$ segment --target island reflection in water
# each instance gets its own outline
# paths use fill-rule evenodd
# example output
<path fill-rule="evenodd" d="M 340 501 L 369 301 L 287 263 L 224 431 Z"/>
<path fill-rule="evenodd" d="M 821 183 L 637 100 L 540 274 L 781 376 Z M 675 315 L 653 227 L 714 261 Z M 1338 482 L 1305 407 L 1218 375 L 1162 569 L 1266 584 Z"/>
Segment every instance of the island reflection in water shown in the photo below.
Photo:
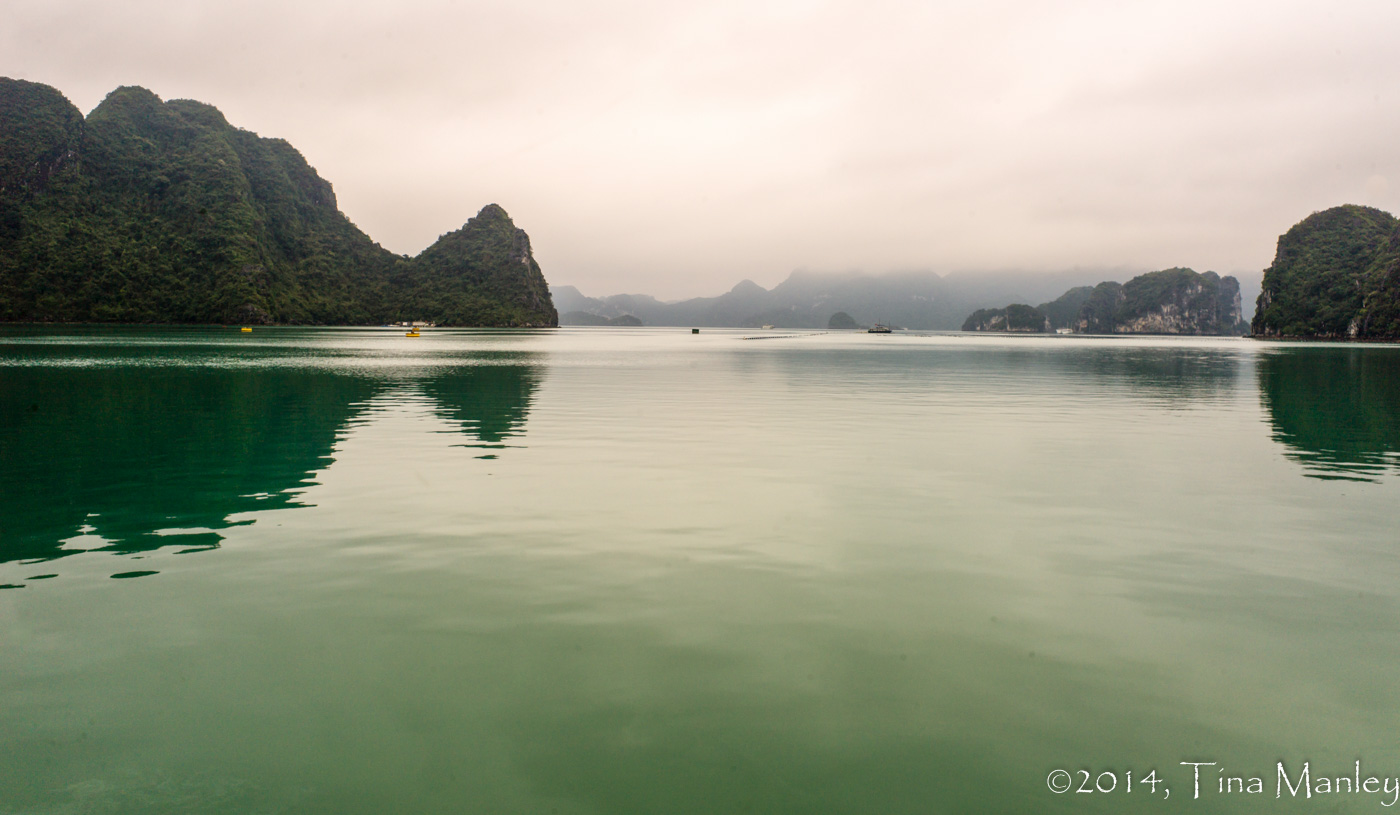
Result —
<path fill-rule="evenodd" d="M 1392 347 L 1360 347 L 1310 346 L 1286 349 L 1261 356 L 1258 366 L 1259 391 L 1272 423 L 1273 439 L 1288 448 L 1287 457 L 1302 464 L 1308 478 L 1375 481 L 1388 472 L 1400 472 L 1400 353 Z"/>
<path fill-rule="evenodd" d="M 251 521 L 230 519 L 242 513 L 298 506 L 304 489 L 332 460 L 338 435 L 364 416 L 369 402 L 385 395 L 420 394 L 430 398 L 433 412 L 489 460 L 521 434 L 541 378 L 543 355 L 526 352 L 461 354 L 426 367 L 352 368 L 289 364 L 278 351 L 243 367 L 226 367 L 221 356 L 150 365 L 149 353 L 117 345 L 99 364 L 52 368 L 41 364 L 0 368 L 0 461 L 10 486 L 0 493 L 0 562 L 49 560 L 91 550 L 133 555 L 172 545 L 189 552 L 218 547 L 221 529 Z M 1385 347 L 1307 347 L 1272 350 L 1256 358 L 1258 389 L 1275 438 L 1311 478 L 1371 481 L 1400 468 L 1400 355 Z M 1032 357 L 998 352 L 993 370 L 984 370 L 986 360 L 963 356 L 964 374 L 994 377 L 1002 367 L 1039 380 L 1047 391 L 1089 383 L 1183 405 L 1226 395 L 1239 385 L 1239 357 L 1232 353 L 1183 349 L 1104 349 Z"/>
<path fill-rule="evenodd" d="M 428 394 L 436 404 L 436 412 L 469 440 L 468 446 L 504 447 L 507 440 L 521 434 L 540 378 L 533 364 L 521 364 L 528 354 L 499 359 L 464 358 L 420 372 L 396 370 L 393 379 L 307 367 L 228 367 L 185 365 L 104 365 L 53 370 L 39 366 L 0 368 L 0 461 L 8 487 L 0 493 L 0 562 L 52 560 L 88 551 L 133 555 L 173 545 L 186 553 L 218 547 L 220 530 L 252 520 L 230 520 L 241 513 L 299 506 L 305 487 L 332 462 L 335 443 L 377 397 Z"/>
<path fill-rule="evenodd" d="M 458 431 L 474 441 L 464 446 L 497 449 L 506 448 L 505 440 L 524 433 L 524 426 L 540 377 L 535 366 L 514 364 L 490 364 L 452 367 L 422 379 L 418 386 L 436 403 L 436 413 Z"/>

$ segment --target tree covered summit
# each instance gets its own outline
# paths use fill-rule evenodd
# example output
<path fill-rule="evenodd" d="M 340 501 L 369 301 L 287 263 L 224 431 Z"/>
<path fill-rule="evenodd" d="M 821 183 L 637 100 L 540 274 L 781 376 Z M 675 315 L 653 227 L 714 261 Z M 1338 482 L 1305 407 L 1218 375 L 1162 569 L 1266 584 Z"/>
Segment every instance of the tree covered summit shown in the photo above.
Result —
<path fill-rule="evenodd" d="M 1265 273 L 1251 330 L 1260 337 L 1298 337 L 1332 339 L 1400 339 L 1400 220 L 1376 208 L 1354 205 L 1344 205 L 1311 214 L 1279 237 L 1274 261 Z"/>

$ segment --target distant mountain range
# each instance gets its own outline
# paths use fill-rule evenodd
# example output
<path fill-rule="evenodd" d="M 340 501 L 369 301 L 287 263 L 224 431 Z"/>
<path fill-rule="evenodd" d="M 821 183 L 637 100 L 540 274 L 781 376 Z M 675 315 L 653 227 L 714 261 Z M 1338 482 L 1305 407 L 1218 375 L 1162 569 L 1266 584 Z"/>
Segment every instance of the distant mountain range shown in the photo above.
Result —
<path fill-rule="evenodd" d="M 846 312 L 861 326 L 879 323 L 920 330 L 958 330 L 971 312 L 1012 302 L 1050 302 L 1076 286 L 1094 286 L 1111 277 L 1129 278 L 1134 275 L 1102 270 L 1073 270 L 1047 273 L 1009 271 L 941 274 L 926 271 L 879 274 L 796 271 L 771 291 L 745 279 L 723 295 L 667 302 L 639 293 L 590 298 L 571 285 L 552 286 L 552 298 L 559 311 L 561 324 L 596 324 L 596 318 L 610 319 L 630 315 L 651 326 L 754 327 L 771 324 L 778 327 L 826 329 L 833 314 Z M 1260 275 L 1242 275 L 1241 287 L 1249 303 L 1258 292 Z"/>

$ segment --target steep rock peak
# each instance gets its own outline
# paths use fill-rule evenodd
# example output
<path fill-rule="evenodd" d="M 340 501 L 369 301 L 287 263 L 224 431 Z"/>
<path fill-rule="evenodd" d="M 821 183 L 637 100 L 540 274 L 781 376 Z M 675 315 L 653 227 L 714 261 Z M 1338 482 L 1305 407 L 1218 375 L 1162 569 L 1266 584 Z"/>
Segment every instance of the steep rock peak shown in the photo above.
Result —
<path fill-rule="evenodd" d="M 476 220 L 487 221 L 500 221 L 511 222 L 510 217 L 504 208 L 495 203 L 490 203 L 483 207 L 469 222 Z"/>
<path fill-rule="evenodd" d="M 405 281 L 413 293 L 410 298 L 429 310 L 414 318 L 426 318 L 442 324 L 556 325 L 558 317 L 546 281 L 533 257 L 529 238 L 525 231 L 516 227 L 504 209 L 496 204 L 489 204 L 459 229 L 442 236 L 411 262 Z M 494 300 L 496 305 L 486 306 L 486 299 Z"/>

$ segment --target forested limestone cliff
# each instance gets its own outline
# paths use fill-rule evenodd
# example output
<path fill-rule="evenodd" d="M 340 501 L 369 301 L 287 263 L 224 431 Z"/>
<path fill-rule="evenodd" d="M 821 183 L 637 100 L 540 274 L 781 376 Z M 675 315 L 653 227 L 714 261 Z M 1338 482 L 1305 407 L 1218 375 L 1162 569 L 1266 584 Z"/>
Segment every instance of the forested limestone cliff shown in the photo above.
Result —
<path fill-rule="evenodd" d="M 188 100 L 164 101 L 143 87 L 119 87 L 85 118 L 58 90 L 36 83 L 0 77 L 0 320 L 189 323 L 375 324 L 393 320 L 424 320 L 453 325 L 552 326 L 558 322 L 546 283 L 531 254 L 528 237 L 494 204 L 414 258 L 396 255 L 371 240 L 339 211 L 333 190 L 290 144 L 232 126 L 214 106 Z"/>
<path fill-rule="evenodd" d="M 1275 259 L 1265 273 L 1252 328 L 1254 336 L 1318 339 L 1400 340 L 1400 222 L 1388 213 L 1369 207 L 1345 205 L 1312 214 L 1279 237 Z"/>

